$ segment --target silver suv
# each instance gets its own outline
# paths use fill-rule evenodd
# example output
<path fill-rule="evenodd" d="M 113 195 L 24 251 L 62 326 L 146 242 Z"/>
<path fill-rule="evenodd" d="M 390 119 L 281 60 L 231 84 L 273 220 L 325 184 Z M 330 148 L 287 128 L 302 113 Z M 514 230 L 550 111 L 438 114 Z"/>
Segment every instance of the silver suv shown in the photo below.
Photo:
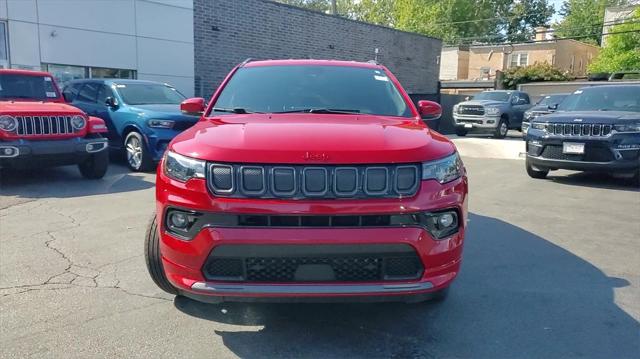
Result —
<path fill-rule="evenodd" d="M 520 91 L 502 90 L 493 90 L 480 93 L 470 100 L 455 105 L 453 109 L 453 115 L 455 123 L 456 135 L 463 136 L 471 132 L 478 133 L 489 133 L 498 138 L 505 138 L 509 129 L 521 129 L 524 112 L 532 106 L 528 94 Z"/>

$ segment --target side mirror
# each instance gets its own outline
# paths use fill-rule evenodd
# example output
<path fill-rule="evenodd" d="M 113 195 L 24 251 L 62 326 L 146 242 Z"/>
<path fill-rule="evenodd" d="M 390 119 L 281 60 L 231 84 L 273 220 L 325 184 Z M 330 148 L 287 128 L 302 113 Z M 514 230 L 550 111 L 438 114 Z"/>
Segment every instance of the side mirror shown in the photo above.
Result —
<path fill-rule="evenodd" d="M 116 98 L 112 97 L 107 97 L 105 100 L 105 105 L 112 108 L 117 108 L 118 106 L 118 102 Z"/>
<path fill-rule="evenodd" d="M 183 101 L 180 105 L 180 109 L 183 113 L 191 115 L 202 115 L 205 109 L 205 102 L 204 98 L 190 98 Z"/>
<path fill-rule="evenodd" d="M 472 98 L 470 96 L 466 96 L 464 99 L 464 101 L 468 101 Z"/>
<path fill-rule="evenodd" d="M 441 105 L 435 102 L 426 100 L 419 100 L 418 103 L 418 108 L 419 112 L 423 119 L 430 120 L 435 120 L 440 118 L 442 114 L 442 109 Z"/>
<path fill-rule="evenodd" d="M 550 104 L 549 106 L 548 104 L 548 109 L 551 110 L 557 110 L 558 106 L 558 104 Z"/>

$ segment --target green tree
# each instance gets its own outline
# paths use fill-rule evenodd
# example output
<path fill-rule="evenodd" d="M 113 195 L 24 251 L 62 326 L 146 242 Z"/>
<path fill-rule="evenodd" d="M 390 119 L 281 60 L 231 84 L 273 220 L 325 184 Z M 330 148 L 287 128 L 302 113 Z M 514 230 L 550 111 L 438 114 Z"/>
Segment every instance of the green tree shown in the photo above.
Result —
<path fill-rule="evenodd" d="M 595 59 L 588 67 L 589 73 L 608 72 L 608 73 L 629 70 L 636 70 L 640 69 L 640 8 L 637 8 L 630 19 L 624 21 L 628 22 L 611 27 L 609 32 L 614 33 L 620 32 L 617 34 L 608 35 L 605 45 Z"/>
<path fill-rule="evenodd" d="M 600 44 L 605 7 L 625 4 L 629 2 L 625 0 L 566 0 L 563 4 L 559 13 L 564 17 L 559 23 L 554 25 L 555 33 L 558 37 L 579 37 L 578 40 L 593 44 Z"/>
<path fill-rule="evenodd" d="M 511 68 L 503 73 L 502 82 L 505 89 L 515 89 L 520 84 L 524 83 L 548 81 L 566 81 L 574 79 L 569 74 L 565 73 L 549 64 L 545 62 L 543 63 L 537 63 L 528 66 Z"/>
<path fill-rule="evenodd" d="M 284 3 L 290 5 L 301 7 L 308 8 L 308 9 L 328 13 L 331 9 L 331 0 L 276 0 L 279 2 Z"/>
<path fill-rule="evenodd" d="M 531 39 L 534 35 L 534 28 L 541 26 L 547 26 L 555 11 L 553 5 L 548 4 L 548 0 L 523 0 L 516 2 L 512 2 L 507 10 L 508 16 L 504 21 L 503 25 L 507 40 L 512 41 L 523 41 Z"/>

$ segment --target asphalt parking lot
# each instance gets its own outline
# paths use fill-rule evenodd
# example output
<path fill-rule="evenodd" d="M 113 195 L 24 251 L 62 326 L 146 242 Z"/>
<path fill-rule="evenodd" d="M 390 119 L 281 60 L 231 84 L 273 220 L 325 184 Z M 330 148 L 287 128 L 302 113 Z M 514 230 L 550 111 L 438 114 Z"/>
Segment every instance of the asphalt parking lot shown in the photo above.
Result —
<path fill-rule="evenodd" d="M 143 236 L 154 207 L 154 174 L 129 173 L 122 164 L 113 164 L 103 181 L 82 180 L 74 166 L 14 174 L 4 173 L 0 185 L 0 347 L 2 358 L 46 357 L 186 357 L 399 358 L 638 358 L 640 351 L 640 191 L 619 180 L 564 171 L 553 172 L 546 181 L 527 178 L 521 156 L 523 141 L 466 138 L 455 140 L 469 172 L 471 217 L 461 274 L 446 302 L 435 304 L 241 304 L 208 305 L 166 295 L 154 286 L 146 271 L 143 254 Z"/>

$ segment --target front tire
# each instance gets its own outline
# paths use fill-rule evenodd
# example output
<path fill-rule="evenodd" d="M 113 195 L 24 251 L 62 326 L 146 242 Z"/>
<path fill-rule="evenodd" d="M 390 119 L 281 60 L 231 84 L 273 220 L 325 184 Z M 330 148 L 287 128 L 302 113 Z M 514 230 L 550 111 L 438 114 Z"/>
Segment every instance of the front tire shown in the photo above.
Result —
<path fill-rule="evenodd" d="M 109 160 L 109 154 L 107 149 L 104 149 L 99 152 L 90 155 L 90 157 L 83 162 L 78 165 L 79 170 L 83 177 L 89 179 L 100 179 L 104 177 L 108 168 Z"/>
<path fill-rule="evenodd" d="M 156 215 L 154 214 L 148 226 L 145 237 L 145 260 L 148 271 L 152 279 L 158 287 L 169 294 L 178 295 L 178 290 L 168 281 L 162 263 L 159 242 L 159 238 Z"/>
<path fill-rule="evenodd" d="M 462 137 L 466 136 L 467 134 L 467 130 L 463 128 L 456 128 L 455 131 L 456 135 Z"/>
<path fill-rule="evenodd" d="M 533 167 L 528 158 L 526 160 L 526 169 L 527 173 L 531 178 L 540 179 L 545 179 L 550 171 L 548 169 L 544 170 L 537 169 Z"/>
<path fill-rule="evenodd" d="M 506 137 L 508 133 L 509 128 L 509 124 L 507 119 L 503 117 L 498 124 L 494 134 L 494 138 L 501 139 Z"/>
<path fill-rule="evenodd" d="M 153 169 L 153 161 L 149 152 L 144 143 L 142 135 L 136 131 L 132 131 L 125 137 L 124 146 L 126 153 L 126 159 L 128 167 L 133 171 L 138 172 L 147 172 Z"/>

